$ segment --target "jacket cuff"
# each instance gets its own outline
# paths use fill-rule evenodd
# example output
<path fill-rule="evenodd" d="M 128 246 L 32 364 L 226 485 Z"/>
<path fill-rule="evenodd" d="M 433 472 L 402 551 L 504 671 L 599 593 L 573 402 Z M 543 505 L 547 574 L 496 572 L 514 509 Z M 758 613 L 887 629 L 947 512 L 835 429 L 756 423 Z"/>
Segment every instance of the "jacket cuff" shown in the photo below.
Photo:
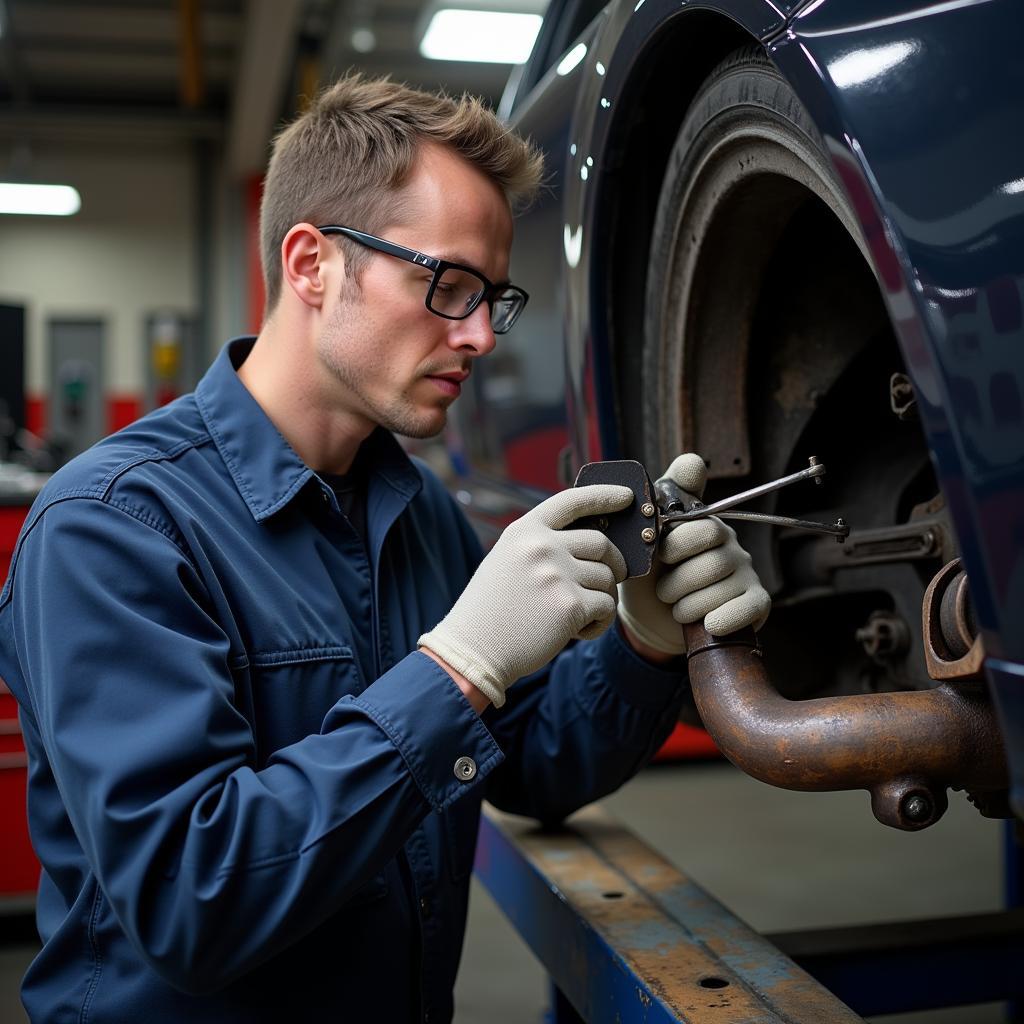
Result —
<path fill-rule="evenodd" d="M 690 686 L 685 655 L 681 655 L 662 665 L 651 663 L 632 649 L 617 619 L 612 628 L 608 629 L 596 643 L 601 644 L 600 658 L 605 668 L 609 686 L 627 702 L 638 708 L 655 711 L 662 711 L 677 697 L 681 689 Z"/>
<path fill-rule="evenodd" d="M 433 659 L 419 652 L 413 652 L 365 689 L 354 701 L 385 733 L 401 754 L 414 780 L 433 810 L 441 811 L 483 781 L 505 758 L 496 742 L 455 682 Z"/>

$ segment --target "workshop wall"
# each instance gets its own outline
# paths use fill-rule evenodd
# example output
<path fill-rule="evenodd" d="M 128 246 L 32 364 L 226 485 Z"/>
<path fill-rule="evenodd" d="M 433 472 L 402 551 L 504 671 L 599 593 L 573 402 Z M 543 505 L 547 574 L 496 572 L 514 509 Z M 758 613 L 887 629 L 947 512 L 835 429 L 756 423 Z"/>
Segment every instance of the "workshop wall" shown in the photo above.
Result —
<path fill-rule="evenodd" d="M 174 336 L 175 323 L 196 331 L 203 316 L 206 329 L 201 351 L 191 354 L 184 373 L 200 372 L 227 335 L 243 329 L 237 311 L 244 305 L 235 293 L 242 285 L 242 276 L 228 267 L 236 258 L 227 222 L 235 218 L 228 191 L 218 186 L 219 174 L 214 166 L 208 180 L 209 281 L 207 310 L 200 311 L 198 191 L 200 186 L 195 149 L 179 143 L 135 149 L 61 148 L 60 153 L 32 148 L 31 170 L 34 180 L 67 182 L 80 190 L 83 208 L 72 217 L 5 217 L 0 229 L 0 302 L 25 306 L 25 380 L 28 428 L 48 431 L 54 373 L 51 358 L 51 321 L 98 321 L 102 326 L 102 357 L 98 383 L 107 428 L 118 427 L 161 400 L 158 374 L 154 375 L 153 335 Z"/>

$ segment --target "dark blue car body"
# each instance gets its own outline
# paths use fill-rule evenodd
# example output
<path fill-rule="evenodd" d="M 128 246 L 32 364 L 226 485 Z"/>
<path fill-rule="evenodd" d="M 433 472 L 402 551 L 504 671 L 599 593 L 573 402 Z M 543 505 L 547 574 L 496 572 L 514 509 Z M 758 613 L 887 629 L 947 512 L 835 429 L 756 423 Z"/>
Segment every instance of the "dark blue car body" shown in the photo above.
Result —
<path fill-rule="evenodd" d="M 503 113 L 546 150 L 551 177 L 544 197 L 518 222 L 511 276 L 532 294 L 524 319 L 479 373 L 451 437 L 463 471 L 462 498 L 481 523 L 501 521 L 568 480 L 583 462 L 632 455 L 622 440 L 623 395 L 612 350 L 634 342 L 620 311 L 637 306 L 621 251 L 624 239 L 646 254 L 651 219 L 631 214 L 622 192 L 657 184 L 681 119 L 708 70 L 740 46 L 759 44 L 813 119 L 857 224 L 914 392 L 927 449 L 953 525 L 986 654 L 985 669 L 1009 749 L 1014 810 L 1024 817 L 1024 57 L 1024 7 L 1016 0 L 818 0 L 802 3 L 760 0 L 614 0 L 604 8 L 572 0 L 554 0 L 530 62 L 516 73 L 503 102 Z M 673 82 L 673 118 L 666 118 L 665 81 Z"/>

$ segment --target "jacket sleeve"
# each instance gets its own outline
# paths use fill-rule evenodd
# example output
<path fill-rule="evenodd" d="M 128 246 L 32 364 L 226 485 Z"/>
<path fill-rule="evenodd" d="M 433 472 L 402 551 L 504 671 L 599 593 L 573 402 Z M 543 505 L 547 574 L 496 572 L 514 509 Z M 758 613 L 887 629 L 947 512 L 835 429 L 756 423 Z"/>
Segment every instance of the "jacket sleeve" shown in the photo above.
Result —
<path fill-rule="evenodd" d="M 507 690 L 504 708 L 488 710 L 482 718 L 507 758 L 486 782 L 486 797 L 500 809 L 535 818 L 546 823 L 557 823 L 582 806 L 614 791 L 646 764 L 669 735 L 678 719 L 689 684 L 683 658 L 667 667 L 654 666 L 634 652 L 615 624 L 597 640 L 571 645 L 546 667 L 518 681 Z M 473 529 L 458 510 L 459 534 L 470 565 L 476 566 L 484 555 Z"/>
<path fill-rule="evenodd" d="M 356 697 L 344 697 L 328 712 L 320 732 L 278 751 L 261 771 L 255 770 L 255 742 L 248 722 L 234 702 L 228 643 L 193 560 L 172 532 L 134 510 L 97 500 L 77 499 L 56 502 L 35 521 L 19 549 L 6 610 L 31 710 L 74 832 L 123 929 L 148 962 L 171 983 L 193 993 L 218 989 L 303 936 L 343 906 L 355 890 L 382 870 L 428 811 L 443 809 L 467 791 L 449 767 L 463 754 L 474 757 L 480 782 L 503 758 L 492 738 L 447 675 L 422 654 L 412 653 Z"/>
<path fill-rule="evenodd" d="M 654 666 L 634 652 L 615 624 L 595 641 L 577 643 L 564 651 L 546 668 L 515 683 L 508 691 L 506 704 L 500 711 L 490 710 L 483 717 L 507 759 L 488 779 L 486 797 L 502 810 L 533 817 L 546 823 L 557 823 L 583 805 L 614 791 L 649 761 L 676 724 L 689 681 L 683 668 Z"/>

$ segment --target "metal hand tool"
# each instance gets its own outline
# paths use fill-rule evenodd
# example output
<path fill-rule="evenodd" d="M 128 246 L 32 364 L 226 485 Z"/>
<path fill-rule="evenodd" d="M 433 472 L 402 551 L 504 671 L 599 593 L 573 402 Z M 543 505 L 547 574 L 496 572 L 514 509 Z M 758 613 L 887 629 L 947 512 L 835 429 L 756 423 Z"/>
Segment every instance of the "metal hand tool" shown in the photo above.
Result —
<path fill-rule="evenodd" d="M 670 529 L 680 523 L 713 516 L 723 519 L 741 520 L 824 533 L 835 536 L 841 544 L 849 534 L 849 528 L 841 517 L 831 524 L 747 511 L 734 511 L 735 506 L 803 480 L 812 479 L 819 485 L 826 468 L 816 457 L 810 457 L 808 468 L 775 480 L 762 484 L 708 505 L 682 491 L 669 479 L 659 480 L 655 485 L 662 529 Z"/>
<path fill-rule="evenodd" d="M 575 525 L 600 529 L 617 545 L 625 560 L 629 577 L 645 575 L 651 570 L 657 543 L 663 531 L 672 529 L 684 522 L 715 516 L 824 533 L 834 536 L 841 543 L 849 533 L 849 526 L 840 518 L 831 524 L 747 511 L 735 510 L 735 506 L 803 480 L 813 479 L 819 485 L 826 466 L 812 456 L 808 468 L 706 505 L 697 498 L 684 492 L 671 480 L 663 479 L 654 484 L 641 464 L 633 460 L 618 460 L 590 463 L 582 467 L 575 482 L 576 486 L 601 483 L 614 483 L 629 486 L 637 497 L 635 503 L 621 512 L 579 521 Z"/>

